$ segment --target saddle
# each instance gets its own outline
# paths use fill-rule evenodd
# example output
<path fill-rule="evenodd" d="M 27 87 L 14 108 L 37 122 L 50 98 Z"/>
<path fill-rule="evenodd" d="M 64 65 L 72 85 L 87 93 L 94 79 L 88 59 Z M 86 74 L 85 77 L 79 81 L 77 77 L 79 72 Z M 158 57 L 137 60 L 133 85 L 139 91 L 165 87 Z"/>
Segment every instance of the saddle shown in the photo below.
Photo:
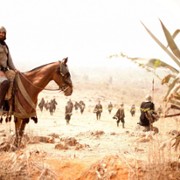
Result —
<path fill-rule="evenodd" d="M 7 77 L 10 82 L 10 86 L 6 94 L 5 99 L 6 100 L 10 100 L 12 96 L 12 93 L 14 81 L 16 74 L 13 70 L 9 70 L 5 72 L 5 73 Z"/>
<path fill-rule="evenodd" d="M 12 70 L 7 70 L 9 71 L 5 71 L 5 74 L 9 81 L 10 81 L 10 85 L 8 90 L 5 96 L 3 107 L 0 112 L 0 122 L 1 124 L 3 120 L 3 116 L 5 117 L 5 121 L 7 122 L 11 121 L 11 119 L 13 108 L 12 93 L 13 95 L 13 86 L 16 73 Z"/>
<path fill-rule="evenodd" d="M 21 77 L 21 73 L 17 73 L 17 74 L 12 70 L 6 72 L 7 77 L 10 81 L 10 86 L 7 93 L 5 98 L 5 102 L 3 106 L 3 111 L 1 115 L 0 113 L 0 123 L 3 115 L 4 117 L 5 115 L 6 119 L 11 119 L 12 114 L 13 115 L 18 118 L 23 118 L 21 119 L 29 118 L 33 119 L 35 123 L 37 123 L 36 108 L 36 106 L 31 99 L 31 98 L 28 94 L 25 87 L 24 86 Z M 10 120 L 6 120 L 7 123 Z M 15 105 L 16 103 L 16 107 Z"/>

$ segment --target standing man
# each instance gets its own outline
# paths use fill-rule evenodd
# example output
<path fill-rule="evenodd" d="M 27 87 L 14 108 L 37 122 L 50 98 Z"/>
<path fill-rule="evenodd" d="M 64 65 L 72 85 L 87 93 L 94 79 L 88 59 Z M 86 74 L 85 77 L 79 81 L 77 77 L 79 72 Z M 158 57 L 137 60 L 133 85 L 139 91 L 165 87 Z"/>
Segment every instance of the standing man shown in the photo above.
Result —
<path fill-rule="evenodd" d="M 72 109 L 73 112 L 74 105 L 71 99 L 68 99 L 70 100 L 66 103 L 68 104 L 69 104 L 69 105 Z"/>
<path fill-rule="evenodd" d="M 42 113 L 45 103 L 45 101 L 44 97 L 42 97 L 40 103 L 38 105 L 39 108 Z"/>
<path fill-rule="evenodd" d="M 93 112 L 96 113 L 96 119 L 99 120 L 100 120 L 102 111 L 103 111 L 103 108 L 99 100 L 98 103 L 99 104 L 96 104 Z"/>
<path fill-rule="evenodd" d="M 132 117 L 135 116 L 136 108 L 134 103 L 131 107 L 130 112 Z"/>
<path fill-rule="evenodd" d="M 79 103 L 80 109 L 81 114 L 83 114 L 85 108 L 85 104 L 84 101 L 81 100 Z"/>
<path fill-rule="evenodd" d="M 122 124 L 122 128 L 125 128 L 124 123 L 125 125 L 125 119 L 124 121 L 125 115 L 124 109 L 124 105 L 123 102 L 120 106 L 120 107 L 117 111 L 115 115 L 114 114 L 113 119 L 116 119 L 117 121 L 117 127 L 119 127 L 119 126 L 120 120 Z"/>
<path fill-rule="evenodd" d="M 110 115 L 113 108 L 113 106 L 111 102 L 108 104 L 108 111 Z"/>
<path fill-rule="evenodd" d="M 140 122 L 138 123 L 139 125 L 144 127 L 144 131 L 150 131 L 153 122 L 151 121 L 155 121 L 153 119 L 153 114 L 155 110 L 155 106 L 153 102 L 152 101 L 152 97 L 149 95 L 148 94 L 145 98 L 145 101 L 142 102 L 140 106 Z"/>
<path fill-rule="evenodd" d="M 0 28 L 0 110 L 3 110 L 3 107 L 6 94 L 7 93 L 9 88 L 12 88 L 13 84 L 13 82 L 15 75 L 16 68 L 15 67 L 12 60 L 9 49 L 6 43 L 5 44 L 6 36 L 6 30 L 2 25 Z"/>
<path fill-rule="evenodd" d="M 66 124 L 68 125 L 70 121 L 72 114 L 73 108 L 73 104 L 71 100 L 69 100 L 66 105 L 65 108 L 65 116 Z"/>

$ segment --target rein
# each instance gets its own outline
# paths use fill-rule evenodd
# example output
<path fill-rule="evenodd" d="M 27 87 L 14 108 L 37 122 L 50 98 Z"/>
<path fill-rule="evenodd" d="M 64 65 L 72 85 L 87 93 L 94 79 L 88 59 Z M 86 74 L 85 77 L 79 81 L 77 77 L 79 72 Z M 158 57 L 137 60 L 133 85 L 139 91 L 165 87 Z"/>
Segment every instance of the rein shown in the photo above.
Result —
<path fill-rule="evenodd" d="M 66 88 L 63 90 L 60 89 L 60 87 L 57 89 L 44 88 L 37 86 L 36 86 L 33 84 L 32 83 L 28 78 L 27 80 L 27 77 L 21 73 L 21 74 L 26 81 L 31 84 L 31 86 L 35 87 L 36 88 L 41 90 L 54 91 L 58 91 L 62 92 L 66 90 L 68 88 Z M 61 64 L 59 60 L 60 70 L 61 72 L 61 68 L 62 70 Z M 60 72 L 61 76 L 62 75 L 64 74 Z"/>
<path fill-rule="evenodd" d="M 28 83 L 32 84 L 30 85 L 38 89 L 43 90 L 56 91 L 60 90 L 61 92 L 61 89 L 60 88 L 56 89 L 44 88 L 37 86 L 36 86 L 33 84 L 32 83 L 29 79 L 27 79 L 25 75 L 21 74 L 26 81 L 28 81 Z"/>

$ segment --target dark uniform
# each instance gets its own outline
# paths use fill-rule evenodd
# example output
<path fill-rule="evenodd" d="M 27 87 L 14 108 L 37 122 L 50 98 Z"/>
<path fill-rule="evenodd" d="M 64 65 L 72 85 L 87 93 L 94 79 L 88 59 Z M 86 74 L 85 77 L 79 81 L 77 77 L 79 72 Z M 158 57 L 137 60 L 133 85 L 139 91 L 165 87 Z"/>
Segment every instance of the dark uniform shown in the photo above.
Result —
<path fill-rule="evenodd" d="M 41 113 L 43 110 L 43 108 L 45 104 L 45 101 L 43 97 L 38 105 L 38 108 L 39 106 Z"/>
<path fill-rule="evenodd" d="M 121 104 L 119 109 L 118 109 L 116 113 L 113 117 L 113 119 L 116 119 L 117 121 L 117 127 L 119 127 L 119 124 L 121 120 L 122 126 L 124 129 L 125 120 L 124 119 L 125 117 L 124 106 L 125 105 Z"/>
<path fill-rule="evenodd" d="M 83 113 L 85 108 L 85 104 L 82 100 L 79 102 L 80 107 L 80 111 L 82 115 Z"/>
<path fill-rule="evenodd" d="M 131 115 L 131 116 L 135 116 L 136 109 L 134 103 L 131 107 L 130 111 Z"/>
<path fill-rule="evenodd" d="M 100 102 L 100 100 L 97 105 L 96 103 L 96 105 L 93 112 L 96 113 L 96 119 L 99 120 L 100 120 L 102 111 L 103 111 L 103 108 Z"/>
<path fill-rule="evenodd" d="M 69 124 L 72 114 L 73 108 L 73 104 L 71 100 L 69 101 L 68 101 L 66 106 L 65 107 L 65 116 L 66 124 Z"/>
<path fill-rule="evenodd" d="M 154 111 L 154 103 L 150 102 L 142 102 L 140 108 L 141 113 L 140 118 L 140 125 L 145 126 L 149 126 L 150 124 L 149 119 L 148 119 L 146 114 L 148 113 L 146 112 L 152 113 L 150 112 Z"/>
<path fill-rule="evenodd" d="M 110 115 L 113 108 L 113 106 L 111 102 L 108 104 L 108 109 Z"/>
<path fill-rule="evenodd" d="M 145 131 L 149 131 L 152 127 L 152 123 L 157 120 L 155 117 L 155 116 L 157 117 L 156 113 L 155 112 L 155 106 L 153 102 L 152 101 L 152 97 L 148 95 L 147 97 L 146 95 L 146 99 L 145 101 L 141 103 L 140 108 L 140 113 L 141 111 L 140 118 L 140 122 L 138 124 L 145 127 Z"/>

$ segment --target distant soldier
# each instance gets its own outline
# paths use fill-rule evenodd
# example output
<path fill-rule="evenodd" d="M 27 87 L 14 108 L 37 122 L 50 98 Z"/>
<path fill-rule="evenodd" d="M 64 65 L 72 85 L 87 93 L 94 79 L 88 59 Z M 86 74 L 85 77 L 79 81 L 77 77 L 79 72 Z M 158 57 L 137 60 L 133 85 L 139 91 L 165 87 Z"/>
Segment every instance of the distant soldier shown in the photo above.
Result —
<path fill-rule="evenodd" d="M 96 119 L 99 120 L 100 120 L 102 111 L 103 111 L 103 108 L 99 100 L 98 103 L 99 104 L 96 104 L 93 112 L 96 113 Z"/>
<path fill-rule="evenodd" d="M 49 108 L 49 101 L 47 99 L 44 105 L 45 109 L 48 110 Z"/>
<path fill-rule="evenodd" d="M 74 106 L 76 112 L 77 110 L 78 112 L 79 104 L 76 100 Z"/>
<path fill-rule="evenodd" d="M 113 119 L 116 119 L 117 121 L 117 127 L 119 127 L 119 122 L 121 121 L 123 129 L 125 126 L 124 127 L 125 122 L 124 118 L 125 118 L 124 104 L 122 103 L 120 106 L 120 107 L 117 111 L 115 115 L 114 114 Z"/>
<path fill-rule="evenodd" d="M 38 105 L 38 108 L 39 106 L 41 113 L 43 110 L 43 108 L 45 104 L 45 101 L 43 97 Z"/>
<path fill-rule="evenodd" d="M 57 101 L 54 99 L 56 98 L 52 99 L 49 103 L 49 111 L 52 116 L 53 114 L 54 113 L 56 109 Z"/>
<path fill-rule="evenodd" d="M 83 114 L 85 107 L 85 103 L 81 100 L 79 103 L 80 110 L 81 114 Z"/>
<path fill-rule="evenodd" d="M 58 104 L 55 98 L 54 98 L 51 100 L 54 105 L 54 111 L 56 109 L 56 105 L 58 105 Z"/>
<path fill-rule="evenodd" d="M 163 112 L 162 107 L 161 105 L 160 105 L 157 110 L 158 115 L 161 116 L 162 112 Z"/>
<path fill-rule="evenodd" d="M 113 108 L 113 106 L 111 102 L 108 104 L 108 111 L 110 115 Z"/>
<path fill-rule="evenodd" d="M 70 98 L 69 101 L 66 103 L 70 104 L 70 105 L 73 111 L 74 106 L 72 100 Z"/>
<path fill-rule="evenodd" d="M 65 107 L 65 116 L 66 124 L 68 125 L 70 121 L 72 115 L 73 107 L 73 103 L 70 101 L 72 100 L 68 101 Z"/>
<path fill-rule="evenodd" d="M 132 117 L 135 116 L 136 108 L 134 103 L 131 107 L 130 112 Z"/>

